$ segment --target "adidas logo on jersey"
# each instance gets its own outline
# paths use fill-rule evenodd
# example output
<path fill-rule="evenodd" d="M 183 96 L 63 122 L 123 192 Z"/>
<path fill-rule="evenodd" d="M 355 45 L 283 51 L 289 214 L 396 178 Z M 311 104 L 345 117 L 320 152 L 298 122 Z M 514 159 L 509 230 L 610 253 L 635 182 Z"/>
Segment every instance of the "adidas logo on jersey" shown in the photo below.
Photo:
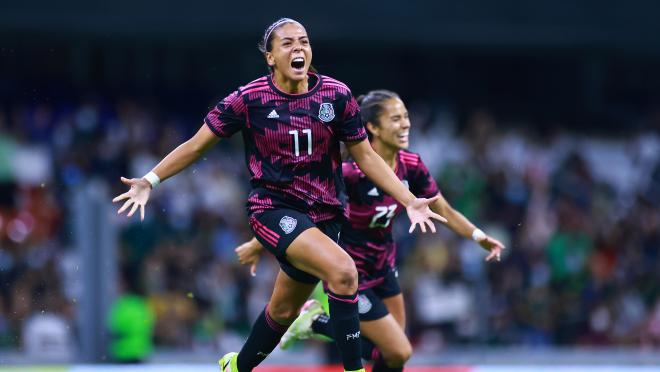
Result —
<path fill-rule="evenodd" d="M 367 195 L 372 196 L 379 196 L 379 195 L 378 191 L 376 187 L 373 188 L 369 191 L 368 191 Z"/>
<path fill-rule="evenodd" d="M 279 116 L 275 110 L 272 110 L 267 116 L 267 118 L 271 119 L 275 119 L 279 118 Z"/>

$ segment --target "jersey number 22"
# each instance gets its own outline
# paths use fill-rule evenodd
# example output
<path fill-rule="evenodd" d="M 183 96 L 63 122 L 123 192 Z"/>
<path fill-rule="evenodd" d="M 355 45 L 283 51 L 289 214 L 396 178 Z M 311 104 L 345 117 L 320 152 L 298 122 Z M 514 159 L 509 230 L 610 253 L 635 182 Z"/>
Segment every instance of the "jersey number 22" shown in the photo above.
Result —
<path fill-rule="evenodd" d="M 397 207 L 397 204 L 393 204 L 388 206 L 375 206 L 376 213 L 373 217 L 369 226 L 371 228 L 383 228 L 388 227 L 393 217 Z"/>

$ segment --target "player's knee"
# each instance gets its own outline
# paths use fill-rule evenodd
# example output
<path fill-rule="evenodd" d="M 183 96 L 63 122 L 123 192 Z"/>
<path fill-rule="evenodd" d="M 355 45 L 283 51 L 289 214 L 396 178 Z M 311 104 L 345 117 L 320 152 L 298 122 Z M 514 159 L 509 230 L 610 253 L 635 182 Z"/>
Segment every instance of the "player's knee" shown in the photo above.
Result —
<path fill-rule="evenodd" d="M 354 262 L 351 258 L 347 256 L 347 259 L 343 259 L 335 263 L 335 265 L 328 281 L 328 285 L 332 291 L 338 294 L 347 295 L 353 294 L 357 291 L 358 285 L 358 273 Z"/>
<path fill-rule="evenodd" d="M 409 342 L 406 342 L 405 345 L 402 345 L 395 350 L 390 352 L 383 356 L 384 359 L 388 367 L 392 368 L 396 368 L 403 367 L 407 361 L 411 358 L 412 354 L 412 347 Z"/>
<path fill-rule="evenodd" d="M 286 303 L 279 304 L 270 302 L 268 309 L 268 316 L 276 322 L 280 324 L 290 324 L 297 316 L 299 311 L 300 310 Z"/>

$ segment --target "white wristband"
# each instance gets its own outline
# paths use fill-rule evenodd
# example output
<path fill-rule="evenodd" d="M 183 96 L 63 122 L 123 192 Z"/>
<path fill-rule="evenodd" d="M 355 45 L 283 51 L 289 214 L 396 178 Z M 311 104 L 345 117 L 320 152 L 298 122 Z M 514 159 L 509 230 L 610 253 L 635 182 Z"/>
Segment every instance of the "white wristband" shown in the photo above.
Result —
<path fill-rule="evenodd" d="M 152 171 L 151 171 L 146 174 L 142 177 L 146 180 L 151 184 L 151 188 L 153 189 L 160 184 L 160 179 L 157 174 Z"/>
<path fill-rule="evenodd" d="M 472 233 L 471 235 L 472 239 L 473 240 L 477 242 L 484 240 L 486 238 L 486 234 L 481 230 L 477 228 L 475 228 Z"/>

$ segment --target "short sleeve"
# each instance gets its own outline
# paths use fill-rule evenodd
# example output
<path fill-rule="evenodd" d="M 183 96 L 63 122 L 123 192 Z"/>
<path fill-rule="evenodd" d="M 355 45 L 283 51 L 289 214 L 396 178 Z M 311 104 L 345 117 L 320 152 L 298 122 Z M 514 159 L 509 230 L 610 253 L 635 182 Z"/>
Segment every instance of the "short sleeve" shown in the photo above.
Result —
<path fill-rule="evenodd" d="M 410 170 L 412 174 L 409 176 L 410 190 L 414 195 L 420 198 L 429 198 L 433 197 L 439 193 L 439 189 L 435 180 L 431 175 L 428 169 L 421 159 L 420 157 L 417 166 Z"/>
<path fill-rule="evenodd" d="M 357 167 L 355 163 L 351 161 L 346 161 L 342 163 L 342 171 L 344 182 L 346 186 L 347 193 L 349 197 L 349 200 L 358 197 L 358 190 L 357 185 L 359 181 L 359 172 Z"/>
<path fill-rule="evenodd" d="M 236 91 L 231 94 L 219 102 L 206 116 L 204 121 L 213 132 L 219 137 L 230 137 L 235 133 L 243 129 L 245 125 L 246 107 L 241 96 L 239 91 Z"/>
<path fill-rule="evenodd" d="M 349 91 L 347 95 L 343 97 L 343 102 L 339 105 L 342 110 L 341 122 L 338 122 L 335 129 L 339 140 L 343 142 L 358 142 L 367 138 L 367 134 L 362 121 L 358 103 Z"/>

